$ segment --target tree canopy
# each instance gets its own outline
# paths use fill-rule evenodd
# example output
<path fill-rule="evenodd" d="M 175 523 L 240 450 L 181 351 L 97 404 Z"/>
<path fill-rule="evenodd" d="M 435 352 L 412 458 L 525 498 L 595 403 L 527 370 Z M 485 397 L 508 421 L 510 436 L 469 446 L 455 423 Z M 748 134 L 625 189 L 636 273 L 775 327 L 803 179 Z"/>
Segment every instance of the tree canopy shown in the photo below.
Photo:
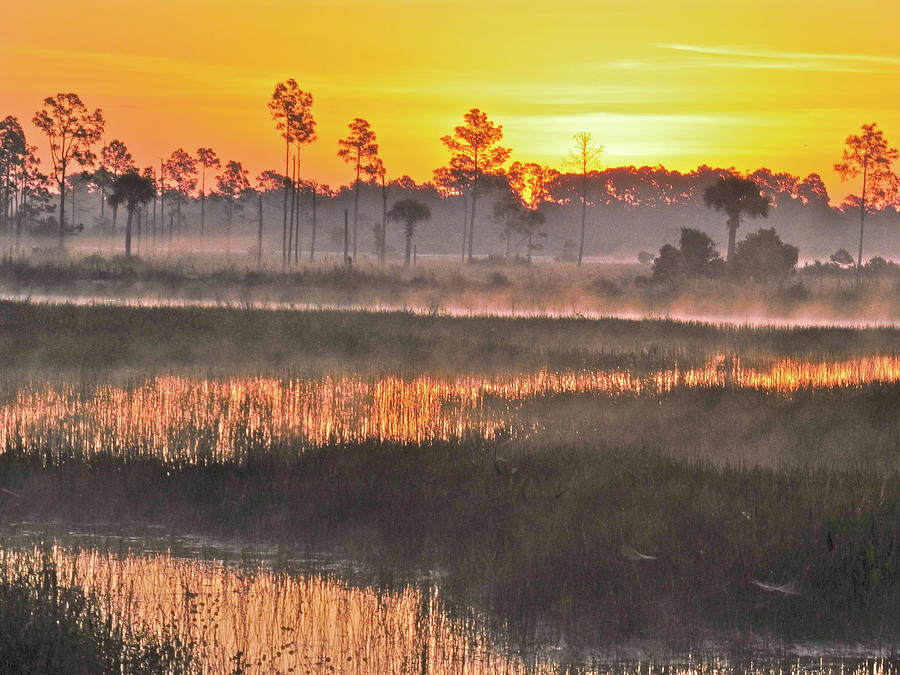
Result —
<path fill-rule="evenodd" d="M 753 180 L 735 175 L 730 175 L 725 177 L 721 177 L 712 185 L 707 188 L 704 193 L 704 204 L 708 207 L 724 213 L 728 216 L 727 224 L 728 238 L 727 260 L 731 261 L 735 253 L 736 232 L 740 224 L 742 215 L 746 215 L 752 218 L 768 216 L 769 201 L 761 192 L 759 185 Z"/>

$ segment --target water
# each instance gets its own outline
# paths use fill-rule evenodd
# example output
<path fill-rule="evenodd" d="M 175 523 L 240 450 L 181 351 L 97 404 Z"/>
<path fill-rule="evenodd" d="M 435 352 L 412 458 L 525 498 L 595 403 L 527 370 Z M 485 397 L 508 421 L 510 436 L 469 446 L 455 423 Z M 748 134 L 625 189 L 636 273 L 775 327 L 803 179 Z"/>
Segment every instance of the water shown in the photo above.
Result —
<path fill-rule="evenodd" d="M 621 649 L 620 654 L 596 654 L 576 669 L 561 671 L 567 660 L 563 644 L 525 655 L 510 644 L 503 631 L 472 612 L 446 606 L 438 585 L 420 577 L 388 589 L 342 580 L 333 569 L 350 567 L 341 561 L 325 561 L 291 557 L 277 552 L 229 549 L 211 540 L 188 540 L 148 535 L 138 537 L 80 534 L 46 535 L 27 530 L 0 538 L 0 565 L 14 577 L 31 577 L 41 565 L 52 564 L 65 584 L 78 585 L 98 599 L 104 615 L 132 635 L 148 634 L 167 641 L 176 638 L 189 645 L 203 672 L 231 672 L 238 663 L 254 673 L 427 673 L 442 674 L 535 673 L 641 673 L 664 672 L 686 675 L 706 673 L 863 674 L 892 675 L 898 671 L 889 653 L 877 647 L 813 644 L 769 645 L 748 661 L 740 653 L 750 645 L 724 647 L 711 642 L 706 651 L 661 656 L 666 647 L 638 642 Z M 842 649 L 845 658 L 835 659 L 830 651 Z M 846 659 L 847 650 L 857 653 Z"/>

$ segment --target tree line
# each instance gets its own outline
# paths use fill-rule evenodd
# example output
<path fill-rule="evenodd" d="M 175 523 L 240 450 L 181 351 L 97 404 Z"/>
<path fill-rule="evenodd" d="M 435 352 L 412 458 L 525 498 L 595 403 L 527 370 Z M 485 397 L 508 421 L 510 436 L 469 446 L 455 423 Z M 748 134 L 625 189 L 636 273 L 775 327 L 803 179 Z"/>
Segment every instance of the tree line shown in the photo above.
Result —
<path fill-rule="evenodd" d="M 262 171 L 253 182 L 239 160 L 221 161 L 212 148 L 198 148 L 193 154 L 179 147 L 156 166 L 138 167 L 126 145 L 117 138 L 101 146 L 105 128 L 103 111 L 88 108 L 74 92 L 46 98 L 31 121 L 46 136 L 50 166 L 44 170 L 18 119 L 8 116 L 0 125 L 0 227 L 17 244 L 25 233 L 46 233 L 53 226 L 59 246 L 84 227 L 75 219 L 76 193 L 92 194 L 99 205 L 98 229 L 124 238 L 125 254 L 132 255 L 133 228 L 157 251 L 189 229 L 185 212 L 190 206 L 200 213 L 191 236 L 199 239 L 201 250 L 209 233 L 208 210 L 210 199 L 217 207 L 216 231 L 230 243 L 235 216 L 256 221 L 258 261 L 264 244 L 264 212 L 271 212 L 276 194 L 280 202 L 276 217 L 281 220 L 280 247 L 283 267 L 300 263 L 302 231 L 305 227 L 309 257 L 314 258 L 321 205 L 350 197 L 343 254 L 354 260 L 360 252 L 360 206 L 363 195 L 377 194 L 378 216 L 373 224 L 373 252 L 383 265 L 387 254 L 388 222 L 399 222 L 404 239 L 404 259 L 408 263 L 411 244 L 420 223 L 427 221 L 436 208 L 452 201 L 462 216 L 455 227 L 441 219 L 442 237 L 458 240 L 460 259 L 474 260 L 477 230 L 488 225 L 500 233 L 507 257 L 540 250 L 549 217 L 569 209 L 576 213 L 577 242 L 566 240 L 562 257 L 583 264 L 590 211 L 641 209 L 670 211 L 700 202 L 726 214 L 727 258 L 735 256 L 736 232 L 742 216 L 766 215 L 770 209 L 808 207 L 826 215 L 859 212 L 858 268 L 862 263 L 866 217 L 876 213 L 896 213 L 900 202 L 900 182 L 892 166 L 898 155 L 876 124 L 864 124 L 859 135 L 849 135 L 837 170 L 844 179 L 861 178 L 860 190 L 832 209 L 823 181 L 816 173 L 803 178 L 764 169 L 744 175 L 734 170 L 702 166 L 687 174 L 658 167 L 600 167 L 603 148 L 588 131 L 575 134 L 571 153 L 562 162 L 563 172 L 540 163 L 512 161 L 512 149 L 503 145 L 503 127 L 476 108 L 465 113 L 461 124 L 439 140 L 449 154 L 447 164 L 436 169 L 430 182 L 420 186 L 402 174 L 390 179 L 372 124 L 356 117 L 337 144 L 337 155 L 349 165 L 349 185 L 336 189 L 303 176 L 300 150 L 317 140 L 312 96 L 291 79 L 277 84 L 267 105 L 276 131 L 284 141 L 284 169 Z M 116 234 L 120 207 L 125 209 L 124 233 Z"/>

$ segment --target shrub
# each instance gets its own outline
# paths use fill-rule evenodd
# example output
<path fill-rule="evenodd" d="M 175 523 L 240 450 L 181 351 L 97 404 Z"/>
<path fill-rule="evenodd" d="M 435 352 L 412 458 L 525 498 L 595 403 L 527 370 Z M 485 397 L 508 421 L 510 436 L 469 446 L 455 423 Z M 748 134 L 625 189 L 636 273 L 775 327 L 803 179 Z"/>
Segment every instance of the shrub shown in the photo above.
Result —
<path fill-rule="evenodd" d="M 750 277 L 757 281 L 777 280 L 786 278 L 794 269 L 798 260 L 799 248 L 783 243 L 774 228 L 766 229 L 761 228 L 756 232 L 748 234 L 746 238 L 737 245 L 732 268 L 739 277 Z"/>

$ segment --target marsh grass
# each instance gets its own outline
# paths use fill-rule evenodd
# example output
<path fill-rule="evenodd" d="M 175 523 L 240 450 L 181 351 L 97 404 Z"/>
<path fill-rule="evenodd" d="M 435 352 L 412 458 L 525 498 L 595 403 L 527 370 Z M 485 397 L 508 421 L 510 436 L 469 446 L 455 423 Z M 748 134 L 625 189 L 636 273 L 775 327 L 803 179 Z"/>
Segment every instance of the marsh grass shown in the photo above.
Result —
<path fill-rule="evenodd" d="M 794 328 L 720 326 L 662 320 L 544 318 L 460 317 L 406 313 L 327 310 L 294 311 L 227 307 L 151 307 L 54 305 L 0 300 L 0 354 L 7 372 L 60 368 L 83 370 L 127 368 L 232 367 L 263 364 L 290 365 L 340 364 L 343 369 L 366 372 L 372 369 L 470 373 L 572 368 L 595 369 L 617 364 L 650 366 L 673 360 L 701 363 L 714 351 L 745 355 L 818 356 L 826 358 L 900 352 L 900 329 Z"/>
<path fill-rule="evenodd" d="M 190 649 L 174 637 L 162 640 L 145 633 L 135 632 L 118 617 L 103 611 L 101 602 L 96 594 L 85 592 L 81 587 L 62 577 L 55 561 L 48 550 L 16 566 L 8 564 L 8 553 L 4 552 L 0 566 L 0 670 L 5 673 L 56 675 L 75 673 L 183 673 L 194 672 Z"/>
<path fill-rule="evenodd" d="M 431 261 L 410 270 L 399 267 L 383 268 L 367 262 L 348 269 L 331 261 L 305 265 L 295 270 L 257 269 L 240 257 L 222 261 L 206 257 L 146 258 L 105 257 L 96 254 L 85 256 L 35 255 L 0 259 L 0 284 L 13 293 L 47 293 L 75 297 L 194 300 L 265 303 L 411 307 L 440 310 L 555 313 L 626 312 L 634 313 L 790 317 L 896 321 L 900 315 L 897 275 L 867 275 L 860 284 L 851 273 L 825 276 L 808 270 L 797 272 L 789 281 L 760 283 L 722 279 L 687 279 L 673 285 L 647 283 L 642 266 L 623 264 L 588 265 L 582 268 L 556 263 L 528 266 L 491 263 L 464 265 L 446 261 Z"/>
<path fill-rule="evenodd" d="M 275 542 L 311 551 L 335 551 L 370 565 L 390 588 L 395 569 L 418 569 L 437 579 L 449 605 L 474 607 L 527 654 L 549 644 L 568 644 L 576 654 L 624 640 L 653 638 L 689 648 L 711 632 L 788 639 L 856 641 L 886 645 L 895 655 L 900 639 L 900 481 L 896 381 L 817 389 L 805 386 L 785 394 L 727 387 L 677 388 L 661 395 L 544 394 L 517 399 L 510 411 L 535 434 L 487 438 L 477 435 L 413 443 L 361 439 L 313 447 L 290 438 L 241 437 L 239 452 L 223 461 L 211 448 L 183 462 L 168 462 L 135 443 L 96 453 L 62 431 L 45 443 L 8 443 L 0 457 L 0 516 L 3 522 L 150 523 L 181 533 L 206 533 L 253 542 Z M 471 318 L 333 311 L 295 312 L 226 308 L 73 307 L 0 302 L 0 340 L 8 381 L 63 367 L 82 374 L 86 393 L 111 373 L 203 369 L 308 368 L 324 372 L 338 364 L 345 371 L 475 373 L 614 366 L 640 371 L 676 361 L 704 364 L 711 352 L 735 353 L 761 362 L 782 356 L 845 359 L 900 352 L 900 330 L 727 328 L 665 321 Z M 202 445 L 216 440 L 208 428 L 190 439 Z M 765 585 L 789 588 L 797 594 L 764 590 Z"/>

